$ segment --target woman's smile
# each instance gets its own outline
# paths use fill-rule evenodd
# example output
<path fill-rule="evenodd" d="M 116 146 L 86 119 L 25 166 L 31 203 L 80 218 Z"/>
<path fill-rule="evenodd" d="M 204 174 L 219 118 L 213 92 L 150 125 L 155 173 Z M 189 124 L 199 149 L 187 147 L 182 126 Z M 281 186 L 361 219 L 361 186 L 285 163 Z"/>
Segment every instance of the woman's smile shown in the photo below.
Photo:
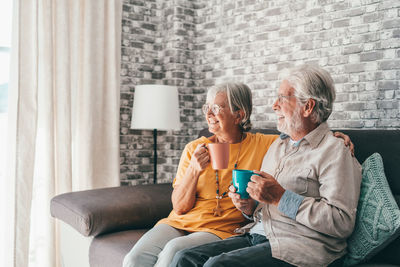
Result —
<path fill-rule="evenodd" d="M 209 127 L 210 126 L 214 126 L 218 124 L 220 122 L 214 118 L 209 117 L 208 120 Z"/>

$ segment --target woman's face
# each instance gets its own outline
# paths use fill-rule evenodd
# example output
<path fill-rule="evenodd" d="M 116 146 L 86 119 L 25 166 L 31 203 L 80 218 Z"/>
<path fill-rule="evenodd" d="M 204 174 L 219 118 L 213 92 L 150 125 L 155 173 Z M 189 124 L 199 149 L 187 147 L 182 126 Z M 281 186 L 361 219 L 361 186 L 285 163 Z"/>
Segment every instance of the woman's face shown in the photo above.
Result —
<path fill-rule="evenodd" d="M 217 136 L 227 134 L 238 128 L 238 124 L 240 121 L 240 116 L 238 116 L 238 112 L 231 113 L 228 102 L 226 92 L 220 92 L 222 93 L 217 93 L 214 99 L 207 99 L 207 103 L 209 107 L 209 109 L 206 115 L 206 119 L 209 127 L 209 131 Z M 220 108 L 218 113 L 214 114 L 211 108 L 214 104 L 218 105 Z"/>

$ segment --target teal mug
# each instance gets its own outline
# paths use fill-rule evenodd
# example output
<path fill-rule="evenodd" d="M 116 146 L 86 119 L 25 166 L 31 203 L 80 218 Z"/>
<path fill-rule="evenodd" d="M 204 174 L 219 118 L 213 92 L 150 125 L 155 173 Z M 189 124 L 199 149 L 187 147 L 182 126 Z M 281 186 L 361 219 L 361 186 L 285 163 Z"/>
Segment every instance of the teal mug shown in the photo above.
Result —
<path fill-rule="evenodd" d="M 236 193 L 238 193 L 242 199 L 248 199 L 249 195 L 246 190 L 247 188 L 248 182 L 249 182 L 252 175 L 257 175 L 259 174 L 252 172 L 254 171 L 238 169 L 234 169 L 232 172 L 232 181 L 233 185 L 236 189 Z"/>

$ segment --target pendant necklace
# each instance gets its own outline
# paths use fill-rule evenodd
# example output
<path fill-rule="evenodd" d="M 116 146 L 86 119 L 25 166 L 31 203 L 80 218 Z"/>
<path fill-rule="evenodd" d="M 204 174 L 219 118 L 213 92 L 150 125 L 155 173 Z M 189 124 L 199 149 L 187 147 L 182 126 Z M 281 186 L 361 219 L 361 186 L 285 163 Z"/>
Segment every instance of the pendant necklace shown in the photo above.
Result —
<path fill-rule="evenodd" d="M 223 192 L 221 196 L 219 193 L 219 187 L 218 170 L 215 170 L 216 182 L 216 206 L 213 210 L 214 213 L 212 214 L 215 216 L 221 216 L 223 211 L 223 210 L 220 205 L 219 201 L 227 194 L 229 190 L 229 185 L 225 192 Z M 237 169 L 238 161 L 241 149 L 243 138 L 244 134 L 242 133 L 238 152 L 234 166 L 234 169 Z"/>

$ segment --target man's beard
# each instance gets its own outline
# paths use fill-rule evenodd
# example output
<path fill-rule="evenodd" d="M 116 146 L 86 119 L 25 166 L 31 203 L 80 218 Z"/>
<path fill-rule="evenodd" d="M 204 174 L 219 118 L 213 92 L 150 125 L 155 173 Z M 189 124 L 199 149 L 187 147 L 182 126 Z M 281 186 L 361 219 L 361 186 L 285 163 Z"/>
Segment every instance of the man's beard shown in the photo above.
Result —
<path fill-rule="evenodd" d="M 290 118 L 290 120 L 285 116 L 283 121 L 281 122 L 278 121 L 277 128 L 281 133 L 284 133 L 290 136 L 294 134 L 292 133 L 298 132 L 303 129 L 302 123 L 302 119 L 300 109 L 301 111 L 301 106 L 298 106 Z"/>

